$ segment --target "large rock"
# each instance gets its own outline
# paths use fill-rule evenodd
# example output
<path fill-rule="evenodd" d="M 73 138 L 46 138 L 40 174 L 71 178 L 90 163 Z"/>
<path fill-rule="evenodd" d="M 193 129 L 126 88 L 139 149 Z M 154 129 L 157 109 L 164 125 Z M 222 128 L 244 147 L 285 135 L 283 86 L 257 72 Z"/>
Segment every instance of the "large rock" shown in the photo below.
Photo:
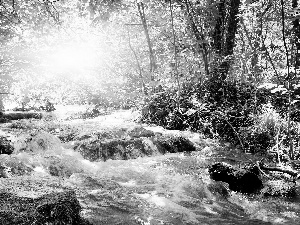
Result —
<path fill-rule="evenodd" d="M 4 136 L 0 136 L 0 154 L 8 154 L 8 155 L 13 153 L 14 149 L 14 148 L 10 140 L 9 140 L 5 137 Z"/>
<path fill-rule="evenodd" d="M 14 176 L 21 176 L 26 174 L 30 174 L 33 170 L 32 168 L 28 166 L 17 158 L 16 157 L 12 157 L 12 155 L 1 155 L 0 158 L 0 178 L 8 178 Z"/>
<path fill-rule="evenodd" d="M 263 189 L 261 190 L 261 194 L 266 197 L 270 196 L 277 197 L 294 197 L 297 195 L 296 190 L 296 186 L 295 182 L 290 182 L 283 180 L 270 180 L 266 182 Z"/>
<path fill-rule="evenodd" d="M 148 130 L 141 126 L 137 126 L 139 127 L 134 127 L 127 130 L 128 135 L 134 138 L 143 137 L 150 137 L 155 136 L 154 132 L 150 130 Z"/>
<path fill-rule="evenodd" d="M 259 192 L 263 186 L 263 184 L 259 176 L 259 172 L 257 167 L 247 167 L 249 166 L 241 167 L 235 167 L 225 163 L 216 163 L 209 168 L 209 172 L 212 179 L 216 181 L 222 181 L 228 183 L 231 190 L 249 194 Z"/>
<path fill-rule="evenodd" d="M 101 140 L 97 138 L 85 139 L 87 140 L 79 141 L 75 144 L 75 150 L 81 153 L 84 158 L 93 161 L 105 161 L 108 159 L 117 159 L 121 160 L 134 159 L 140 157 L 156 155 L 160 155 L 168 153 L 187 152 L 195 151 L 196 149 L 192 142 L 187 139 L 183 137 L 169 136 L 156 136 L 152 137 L 143 137 L 131 139 L 115 139 Z"/>
<path fill-rule="evenodd" d="M 48 150 L 57 150 L 62 148 L 62 146 L 61 142 L 59 138 L 47 132 L 43 131 L 37 131 L 29 135 L 24 138 L 23 143 L 20 143 L 20 146 L 18 150 L 19 151 L 29 152 L 36 153 L 44 152 Z"/>
<path fill-rule="evenodd" d="M 41 119 L 43 115 L 41 114 L 43 113 L 37 112 L 24 112 L 18 111 L 20 112 L 4 112 L 2 116 L 2 118 L 4 118 L 10 120 L 28 119 L 34 118 L 35 119 Z"/>
<path fill-rule="evenodd" d="M 87 225 L 92 224 L 82 218 L 80 216 L 81 207 L 73 191 L 64 191 L 66 192 L 53 193 L 41 196 L 42 197 L 36 198 L 20 197 L 6 192 L 0 193 L 0 224 L 6 225 L 21 224 L 27 225 L 28 224 L 35 224 L 39 225 L 46 224 L 56 224 L 83 225 Z"/>

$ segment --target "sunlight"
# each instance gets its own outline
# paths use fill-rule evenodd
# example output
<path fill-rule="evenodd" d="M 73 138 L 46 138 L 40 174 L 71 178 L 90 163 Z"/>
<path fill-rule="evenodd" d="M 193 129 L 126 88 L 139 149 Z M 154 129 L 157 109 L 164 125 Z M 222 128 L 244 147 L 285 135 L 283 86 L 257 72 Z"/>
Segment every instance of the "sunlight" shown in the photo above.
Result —
<path fill-rule="evenodd" d="M 96 52 L 90 46 L 86 45 L 73 45 L 71 46 L 60 46 L 60 48 L 51 55 L 50 62 L 49 62 L 53 69 L 65 72 L 65 71 L 74 70 L 81 70 L 86 69 L 94 65 L 94 64 L 96 60 L 101 61 L 101 59 L 99 59 L 99 54 L 96 54 Z"/>

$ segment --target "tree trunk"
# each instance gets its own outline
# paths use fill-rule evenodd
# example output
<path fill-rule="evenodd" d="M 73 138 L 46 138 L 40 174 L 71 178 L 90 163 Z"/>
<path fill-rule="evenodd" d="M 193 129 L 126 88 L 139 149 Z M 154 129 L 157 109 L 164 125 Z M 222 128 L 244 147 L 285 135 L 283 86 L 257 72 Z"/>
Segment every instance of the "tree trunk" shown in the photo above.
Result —
<path fill-rule="evenodd" d="M 214 47 L 216 54 L 216 60 L 215 58 L 216 63 L 215 65 L 216 67 L 213 72 L 213 76 L 217 79 L 223 81 L 226 79 L 231 65 L 233 52 L 235 44 L 235 37 L 239 20 L 237 16 L 239 11 L 240 0 L 231 0 L 229 7 L 225 3 L 227 2 L 224 0 L 222 0 L 218 6 L 219 17 L 217 19 L 213 37 L 214 43 Z M 226 13 L 228 10 L 228 16 Z"/>
<path fill-rule="evenodd" d="M 239 11 L 240 0 L 231 0 L 230 4 L 226 4 L 227 0 L 222 0 L 218 5 L 218 9 L 219 15 L 217 18 L 215 27 L 214 32 L 213 40 L 214 40 L 213 46 L 215 51 L 215 56 L 213 64 L 211 71 L 210 79 L 208 81 L 208 89 L 211 97 L 213 101 L 223 104 L 222 99 L 223 99 L 225 83 L 231 65 L 233 60 L 233 52 L 235 44 L 235 37 L 238 25 L 239 20 L 237 16 Z"/>
<path fill-rule="evenodd" d="M 294 63 L 295 69 L 299 69 L 300 65 L 300 25 L 298 17 L 297 19 L 293 20 L 293 25 L 294 41 L 296 48 L 295 54 L 294 57 L 295 61 Z M 297 0 L 292 0 L 292 7 L 293 9 L 297 9 L 298 8 L 298 4 Z"/>
<path fill-rule="evenodd" d="M 190 8 L 191 8 L 190 5 L 191 3 L 187 0 L 185 2 L 185 4 L 188 16 L 188 20 L 190 24 L 191 28 L 197 42 L 198 49 L 201 49 L 201 52 L 203 60 L 205 71 L 207 77 L 209 76 L 209 72 L 208 57 L 208 49 L 207 44 L 205 41 L 205 36 L 204 38 L 203 32 L 200 32 L 194 20 L 193 15 Z"/>
<path fill-rule="evenodd" d="M 145 35 L 146 37 L 149 50 L 150 68 L 151 77 L 151 81 L 154 81 L 154 74 L 153 74 L 157 67 L 154 52 L 152 46 L 151 40 L 150 37 L 147 23 L 144 10 L 144 5 L 141 1 L 140 3 L 137 3 L 138 9 L 138 10 L 140 17 L 144 30 Z"/>

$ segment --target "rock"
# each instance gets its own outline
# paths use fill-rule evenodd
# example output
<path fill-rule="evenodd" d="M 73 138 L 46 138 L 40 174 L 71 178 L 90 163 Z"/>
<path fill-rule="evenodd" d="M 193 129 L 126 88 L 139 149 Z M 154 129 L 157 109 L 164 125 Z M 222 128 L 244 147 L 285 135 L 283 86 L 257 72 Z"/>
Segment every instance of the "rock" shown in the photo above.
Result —
<path fill-rule="evenodd" d="M 12 176 L 10 168 L 9 168 L 5 166 L 1 166 L 0 164 L 0 178 L 8 178 Z"/>
<path fill-rule="evenodd" d="M 121 187 L 121 185 L 117 183 L 117 182 L 110 179 L 101 178 L 101 179 L 98 178 L 96 179 L 86 174 L 80 173 L 74 173 L 76 174 L 72 174 L 68 180 L 70 182 L 74 185 L 76 186 L 85 187 L 85 189 L 90 190 L 102 190 L 100 189 L 109 190 L 113 190 L 120 189 Z"/>
<path fill-rule="evenodd" d="M 152 137 L 143 137 L 132 139 L 109 139 L 105 141 L 93 138 L 77 142 L 74 149 L 79 152 L 86 159 L 90 161 L 98 161 L 96 160 L 105 161 L 109 159 L 122 160 L 135 159 L 139 157 L 149 156 L 156 155 L 160 155 L 168 153 L 187 152 L 195 151 L 196 149 L 192 142 L 187 139 L 182 137 L 177 137 L 161 136 L 157 137 L 156 136 Z"/>
<path fill-rule="evenodd" d="M 9 120 L 13 120 L 26 119 L 30 119 L 32 118 L 37 119 L 41 119 L 43 115 L 41 114 L 43 113 L 35 112 L 25 112 L 21 111 L 23 112 L 4 112 L 3 116 L 2 117 Z"/>
<path fill-rule="evenodd" d="M 29 174 L 33 171 L 33 169 L 25 164 L 25 163 L 21 161 L 17 158 L 16 157 L 12 157 L 12 155 L 1 155 L 0 158 L 0 177 L 6 178 L 14 176 L 20 176 L 24 175 Z"/>
<path fill-rule="evenodd" d="M 76 150 L 79 151 L 82 156 L 90 161 L 96 161 L 98 160 L 105 161 L 109 159 L 117 159 L 121 160 L 134 159 L 140 157 L 146 156 L 147 155 L 151 155 L 151 153 L 148 154 L 145 150 L 142 139 L 127 140 L 123 140 L 115 139 L 103 141 L 97 140 L 85 140 L 81 143 L 77 143 L 77 148 L 75 147 Z"/>
<path fill-rule="evenodd" d="M 219 181 L 214 181 L 207 185 L 209 191 L 215 196 L 216 196 L 222 199 L 225 199 L 230 196 L 229 192 L 229 188 L 227 183 Z"/>
<path fill-rule="evenodd" d="M 266 196 L 280 197 L 278 196 L 285 197 L 295 197 L 296 195 L 296 185 L 294 182 L 290 182 L 283 180 L 270 180 L 265 183 L 264 187 L 261 191 L 261 193 L 262 195 L 268 197 Z"/>
<path fill-rule="evenodd" d="M 188 152 L 196 151 L 196 147 L 194 145 L 191 141 L 184 137 L 178 136 L 160 136 L 162 137 L 158 137 L 154 140 L 154 144 L 159 148 L 160 152 L 164 154 L 167 153 Z"/>
<path fill-rule="evenodd" d="M 262 182 L 259 176 L 258 170 L 254 167 L 248 167 L 246 166 L 241 168 L 232 166 L 228 164 L 224 163 L 216 163 L 209 168 L 209 173 L 212 179 L 216 181 L 222 181 L 228 183 L 231 190 L 249 194 L 258 192 L 263 186 Z"/>
<path fill-rule="evenodd" d="M 144 127 L 140 126 L 132 128 L 131 128 L 127 130 L 128 135 L 134 138 L 143 137 L 150 137 L 155 136 L 154 132 L 146 129 Z"/>
<path fill-rule="evenodd" d="M 37 153 L 39 152 L 43 152 L 49 150 L 56 150 L 61 149 L 62 146 L 59 138 L 47 132 L 43 131 L 39 131 L 35 133 L 26 138 L 24 146 L 21 150 L 20 148 L 21 151 Z"/>
<path fill-rule="evenodd" d="M 84 171 L 84 170 L 81 163 L 80 162 L 77 158 L 69 155 L 64 155 L 64 157 L 59 157 L 55 156 L 47 157 L 48 159 L 47 168 L 49 172 L 49 174 L 53 176 L 64 177 L 69 177 L 74 173 L 80 173 Z"/>
<path fill-rule="evenodd" d="M 0 154 L 7 154 L 9 155 L 13 153 L 14 149 L 14 148 L 10 140 L 9 140 L 5 137 L 4 136 L 0 136 Z"/>
<path fill-rule="evenodd" d="M 81 207 L 77 199 L 74 191 L 64 191 L 66 192 L 53 193 L 44 195 L 38 198 L 20 197 L 6 192 L 0 193 L 0 224 L 40 224 L 38 225 L 47 224 L 70 224 L 87 225 L 91 224 L 86 220 L 80 217 Z"/>

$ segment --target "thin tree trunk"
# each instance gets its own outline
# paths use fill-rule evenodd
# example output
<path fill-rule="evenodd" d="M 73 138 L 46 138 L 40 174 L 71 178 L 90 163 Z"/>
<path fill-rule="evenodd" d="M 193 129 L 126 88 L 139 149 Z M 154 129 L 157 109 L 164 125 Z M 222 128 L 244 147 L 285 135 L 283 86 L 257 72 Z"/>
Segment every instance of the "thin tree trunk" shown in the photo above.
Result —
<path fill-rule="evenodd" d="M 290 68 L 289 57 L 289 53 L 286 40 L 285 31 L 285 23 L 284 6 L 284 2 L 285 1 L 281 0 L 281 11 L 282 27 L 282 31 L 283 39 L 285 50 L 286 55 L 287 71 L 287 81 L 288 99 L 288 130 L 289 148 L 290 148 L 289 153 L 290 159 L 294 160 L 294 155 L 292 139 L 291 134 L 291 100 L 292 102 L 291 95 L 291 83 Z"/>
<path fill-rule="evenodd" d="M 194 20 L 192 13 L 190 9 L 190 5 L 191 3 L 187 0 L 185 2 L 185 3 L 188 16 L 191 27 L 196 40 L 197 41 L 198 49 L 202 49 L 201 52 L 204 64 L 205 72 L 208 78 L 209 74 L 208 56 L 208 52 L 207 45 L 205 42 L 205 38 L 202 32 L 199 31 L 197 26 Z"/>
<path fill-rule="evenodd" d="M 131 43 L 131 40 L 129 30 L 128 32 L 128 38 L 129 46 L 134 55 L 137 65 L 139 72 L 139 76 L 141 80 L 142 84 L 142 91 L 144 95 L 147 95 L 148 94 L 146 86 L 144 80 L 141 66 L 137 55 L 136 52 L 133 47 Z"/>
<path fill-rule="evenodd" d="M 299 20 L 297 17 L 294 21 L 293 19 L 293 25 L 294 41 L 296 48 L 295 57 L 294 55 L 295 61 L 295 69 L 299 69 L 300 67 L 300 25 Z M 298 4 L 297 0 L 292 0 L 292 7 L 293 9 L 297 9 L 298 8 Z"/>
<path fill-rule="evenodd" d="M 154 81 L 154 72 L 157 68 L 154 52 L 153 50 L 151 41 L 148 28 L 146 17 L 145 18 L 144 3 L 142 2 L 138 3 L 137 2 L 138 10 L 140 17 L 144 30 L 144 31 L 146 38 L 149 50 L 150 69 L 151 77 L 151 81 Z"/>
<path fill-rule="evenodd" d="M 174 20 L 173 13 L 172 0 L 170 0 L 170 14 L 171 18 L 172 34 L 173 38 L 174 54 L 175 63 L 174 68 L 175 72 L 175 76 L 177 84 L 177 107 L 179 110 L 180 106 L 180 100 L 181 90 L 181 86 L 179 78 L 178 67 L 178 55 L 176 43 L 176 36 L 174 26 Z"/>

